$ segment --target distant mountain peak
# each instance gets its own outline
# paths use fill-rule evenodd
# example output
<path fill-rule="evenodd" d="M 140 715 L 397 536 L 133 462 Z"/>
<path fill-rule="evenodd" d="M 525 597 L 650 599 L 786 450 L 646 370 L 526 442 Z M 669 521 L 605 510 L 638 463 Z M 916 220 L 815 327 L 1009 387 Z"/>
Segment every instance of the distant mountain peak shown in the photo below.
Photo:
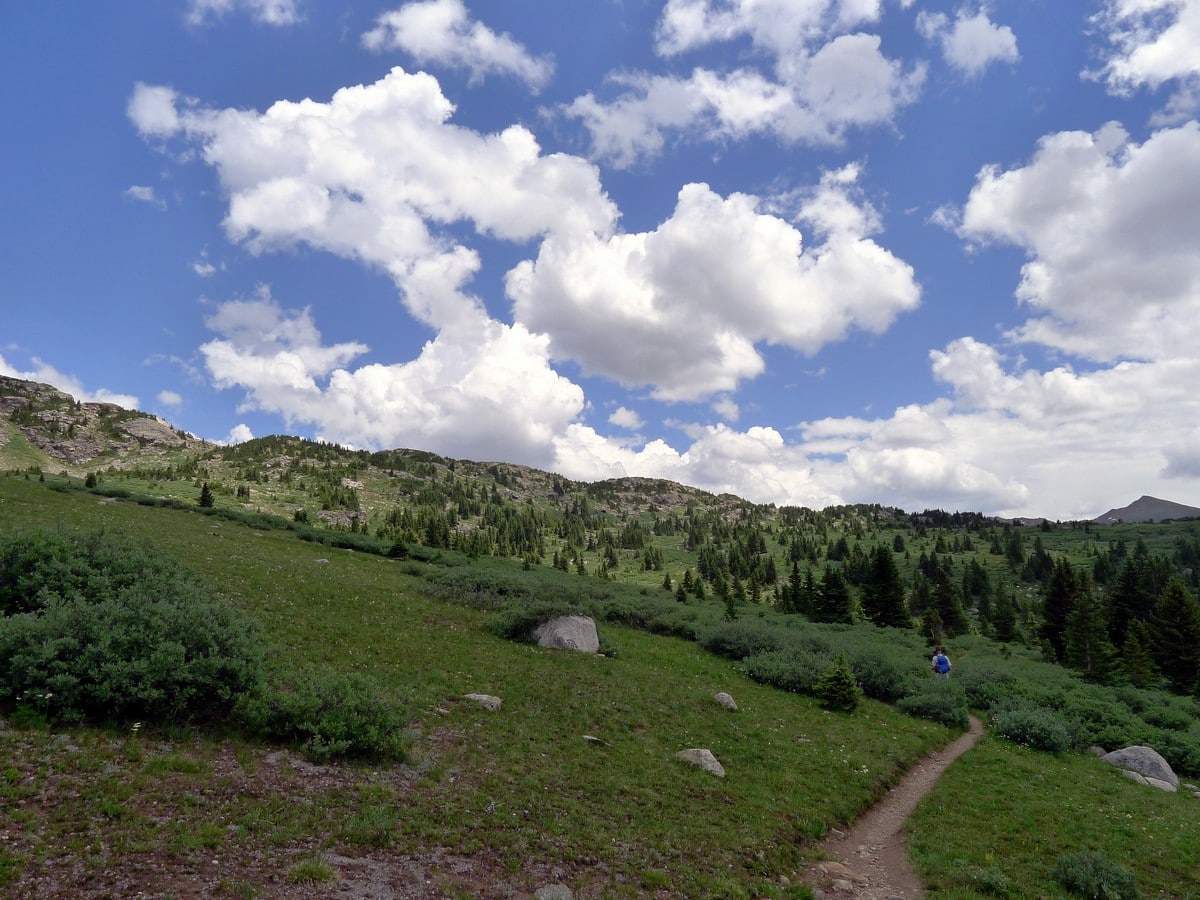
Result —
<path fill-rule="evenodd" d="M 1200 518 L 1200 508 L 1193 507 L 1143 494 L 1137 500 L 1125 507 L 1112 509 L 1091 521 L 1098 524 L 1112 524 L 1118 522 L 1160 522 L 1173 519 Z"/>

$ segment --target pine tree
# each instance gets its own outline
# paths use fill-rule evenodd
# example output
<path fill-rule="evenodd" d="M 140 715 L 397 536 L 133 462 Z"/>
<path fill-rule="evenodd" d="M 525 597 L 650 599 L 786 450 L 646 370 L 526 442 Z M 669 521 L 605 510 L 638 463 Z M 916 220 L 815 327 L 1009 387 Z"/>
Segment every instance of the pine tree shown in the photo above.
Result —
<path fill-rule="evenodd" d="M 814 692 L 825 708 L 838 711 L 853 712 L 862 700 L 862 691 L 844 653 L 839 653 L 830 669 L 821 675 L 814 687 Z"/>
<path fill-rule="evenodd" d="M 214 496 L 208 482 L 203 482 L 198 504 L 200 508 L 212 508 L 214 505 Z"/>
<path fill-rule="evenodd" d="M 1121 670 L 1130 683 L 1137 687 L 1150 687 L 1156 674 L 1152 649 L 1152 639 L 1149 627 L 1145 622 L 1135 619 L 1129 623 L 1126 632 L 1126 639 L 1121 655 Z"/>
<path fill-rule="evenodd" d="M 895 563 L 893 552 L 883 545 L 876 545 L 870 553 L 867 578 L 862 587 L 861 602 L 864 613 L 869 620 L 880 627 L 911 627 L 911 620 L 905 607 L 905 591 L 899 570 Z"/>
<path fill-rule="evenodd" d="M 938 614 L 946 637 L 954 637 L 965 634 L 969 631 L 969 624 L 962 603 L 960 594 L 944 568 L 939 568 L 934 576 L 932 603 Z"/>
<path fill-rule="evenodd" d="M 1163 596 L 1158 603 L 1156 613 L 1150 627 L 1152 648 L 1158 668 L 1167 679 L 1173 689 L 1182 693 L 1195 691 L 1200 673 L 1200 606 L 1179 580 L 1172 580 Z"/>
<path fill-rule="evenodd" d="M 1040 633 L 1048 649 L 1048 654 L 1053 660 L 1062 661 L 1066 656 L 1065 633 L 1068 618 L 1080 589 L 1079 579 L 1074 569 L 1066 559 L 1060 558 L 1054 564 L 1044 592 L 1041 629 Z"/>
<path fill-rule="evenodd" d="M 849 623 L 852 619 L 852 596 L 847 582 L 836 569 L 827 568 L 817 594 L 816 604 L 809 617 L 816 621 Z"/>
<path fill-rule="evenodd" d="M 996 640 L 1004 643 L 1014 641 L 1017 636 L 1017 623 L 1016 608 L 1004 582 L 1000 581 L 997 586 L 993 606 L 993 633 Z"/>
<path fill-rule="evenodd" d="M 1108 638 L 1107 623 L 1101 604 L 1096 598 L 1089 578 L 1085 574 L 1082 578 L 1067 620 L 1064 632 L 1065 662 L 1072 667 L 1080 671 L 1086 679 L 1103 683 L 1110 681 L 1115 672 L 1117 664 L 1117 651 Z"/>

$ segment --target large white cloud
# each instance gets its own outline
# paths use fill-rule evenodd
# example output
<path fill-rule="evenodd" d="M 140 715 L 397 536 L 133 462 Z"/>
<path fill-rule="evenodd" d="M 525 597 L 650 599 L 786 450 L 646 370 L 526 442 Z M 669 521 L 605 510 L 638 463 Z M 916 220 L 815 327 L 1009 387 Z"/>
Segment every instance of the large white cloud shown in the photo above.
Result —
<path fill-rule="evenodd" d="M 551 436 L 564 430 L 583 410 L 583 391 L 548 368 L 546 339 L 517 326 L 508 327 L 479 314 L 426 344 L 419 358 L 403 364 L 347 366 L 368 348 L 356 342 L 325 346 L 309 310 L 286 310 L 263 289 L 254 298 L 224 302 L 206 324 L 217 335 L 200 349 L 216 387 L 245 389 L 244 407 L 282 415 L 288 423 L 315 426 L 319 438 L 370 448 L 408 447 L 433 450 L 448 455 L 550 464 Z"/>
<path fill-rule="evenodd" d="M 1157 124 L 1176 124 L 1194 116 L 1200 108 L 1200 2 L 1196 0 L 1107 0 L 1102 11 L 1093 18 L 1110 43 L 1102 70 L 1094 75 L 1104 80 L 1113 94 L 1126 95 L 1141 87 L 1156 88 L 1173 83 L 1175 91 L 1163 110 L 1153 118 Z"/>
<path fill-rule="evenodd" d="M 923 65 L 908 69 L 883 55 L 879 36 L 851 30 L 879 18 L 879 3 L 874 0 L 797 2 L 793 0 L 742 0 L 717 6 L 707 0 L 672 0 L 665 8 L 656 33 L 657 52 L 666 57 L 747 36 L 770 72 L 741 63 L 728 68 L 698 67 L 688 76 L 620 72 L 610 79 L 621 92 L 613 99 L 600 99 L 590 91 L 561 108 L 564 115 L 580 119 L 591 134 L 593 153 L 617 166 L 631 166 L 661 152 L 670 133 L 697 134 L 709 139 L 740 139 L 753 134 L 773 135 L 789 143 L 840 144 L 851 129 L 891 122 L 897 110 L 915 100 L 925 77 Z"/>
<path fill-rule="evenodd" d="M 917 18 L 917 28 L 926 38 L 939 43 L 947 63 L 970 77 L 977 77 L 993 62 L 1016 62 L 1019 58 L 1016 38 L 1010 27 L 992 23 L 986 10 L 979 10 L 972 14 L 960 9 L 952 22 L 944 13 L 921 12 Z"/>
<path fill-rule="evenodd" d="M 525 81 L 534 91 L 542 88 L 553 73 L 553 62 L 547 57 L 532 57 L 524 47 L 506 34 L 498 35 L 482 23 L 471 19 L 462 0 L 421 0 L 378 15 L 375 27 L 362 36 L 363 46 L 377 52 L 392 49 L 403 50 L 421 64 L 439 64 L 468 70 L 476 83 L 491 73 L 511 75 Z"/>
<path fill-rule="evenodd" d="M 971 240 L 1007 242 L 1024 248 L 1028 256 L 1016 294 L 1037 313 L 1014 336 L 1096 360 L 1164 358 L 1175 354 L 1193 354 L 1200 338 L 1200 164 L 1200 125 L 1194 123 L 1159 131 L 1141 144 L 1133 143 L 1119 126 L 1109 125 L 1094 134 L 1066 132 L 1045 136 L 1030 164 L 1004 172 L 992 166 L 981 171 L 962 214 L 961 233 Z"/>
<path fill-rule="evenodd" d="M 585 369 L 631 385 L 649 385 L 656 396 L 669 400 L 695 400 L 732 390 L 764 369 L 756 343 L 771 342 L 811 354 L 857 327 L 877 333 L 886 329 L 900 312 L 916 307 L 920 294 L 912 268 L 867 237 L 877 226 L 875 213 L 853 195 L 853 169 L 830 173 L 801 204 L 798 217 L 823 239 L 804 249 L 801 230 L 784 219 L 759 211 L 757 197 L 738 194 L 723 198 L 701 183 L 682 188 L 673 215 L 652 232 L 591 238 L 546 238 L 536 261 L 522 263 L 509 274 L 507 284 L 519 320 L 552 336 L 554 356 L 578 361 Z"/>

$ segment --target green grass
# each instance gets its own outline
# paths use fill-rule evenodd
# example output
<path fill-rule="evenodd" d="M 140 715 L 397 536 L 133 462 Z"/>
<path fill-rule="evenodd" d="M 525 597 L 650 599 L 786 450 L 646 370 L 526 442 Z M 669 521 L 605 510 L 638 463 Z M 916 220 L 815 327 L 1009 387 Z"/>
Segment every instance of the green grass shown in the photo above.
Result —
<path fill-rule="evenodd" d="M 859 815 L 919 755 L 949 740 L 951 731 L 868 700 L 852 715 L 822 711 L 816 701 L 754 683 L 732 662 L 709 654 L 695 643 L 602 623 L 614 659 L 551 651 L 499 639 L 486 628 L 492 614 L 431 597 L 424 574 L 436 567 L 302 542 L 288 531 L 258 530 L 197 514 L 50 490 L 35 479 L 1 478 L 0 529 L 37 526 L 95 529 L 152 541 L 215 584 L 223 596 L 259 621 L 280 659 L 329 671 L 361 673 L 413 713 L 413 760 L 408 766 L 317 768 L 232 735 L 0 728 L 0 830 L 5 836 L 0 877 L 31 892 L 70 857 L 86 879 L 155 858 L 187 874 L 219 854 L 229 888 L 246 897 L 271 880 L 286 881 L 306 861 L 397 852 L 434 858 L 446 848 L 487 868 L 487 876 L 520 892 L 560 879 L 578 890 L 630 897 L 661 889 L 688 896 L 786 896 L 780 876 L 794 880 L 816 838 Z M 1196 855 L 1168 831 L 1194 835 L 1197 800 L 1142 789 L 1087 757 L 1034 754 L 990 738 L 951 770 L 912 822 L 914 856 L 922 875 L 940 896 L 979 896 L 1011 887 L 1010 896 L 1061 896 L 1050 873 L 1062 853 L 1093 848 L 1132 868 L 1144 890 L 1174 883 L 1200 894 Z M 674 752 L 697 745 L 710 748 L 729 773 L 721 780 L 678 762 Z M 955 655 L 956 673 L 999 652 L 989 641 L 962 641 Z M 495 714 L 460 698 L 471 691 L 499 695 L 505 706 Z M 1093 843 L 1056 821 L 1062 803 Z M 731 714 L 712 700 L 721 689 L 734 695 L 740 710 Z M 1033 653 L 1017 651 L 1013 666 L 1038 668 Z M 518 571 L 521 564 L 490 560 L 485 565 Z M 1139 836 L 1164 853 L 1136 850 Z M 104 841 L 91 841 L 95 822 L 103 822 Z M 445 554 L 445 562 L 485 566 Z"/>
<path fill-rule="evenodd" d="M 81 823 L 102 816 L 110 835 L 103 851 L 89 856 L 96 867 L 120 865 L 113 852 L 159 853 L 176 860 L 200 856 L 224 835 L 219 823 L 235 826 L 220 848 L 221 855 L 249 852 L 249 844 L 299 850 L 327 844 L 351 855 L 401 845 L 431 851 L 441 846 L 489 860 L 514 884 L 528 890 L 525 860 L 559 861 L 579 884 L 605 883 L 618 893 L 635 893 L 668 873 L 675 890 L 695 894 L 772 890 L 780 874 L 795 875 L 807 840 L 851 818 L 868 805 L 913 757 L 948 740 L 946 728 L 900 716 L 883 704 L 867 703 L 854 717 L 824 712 L 813 701 L 753 684 L 731 662 L 709 655 L 693 643 L 606 625 L 606 637 L 620 651 L 614 659 L 544 650 L 495 638 L 484 628 L 491 614 L 427 598 L 415 564 L 303 543 L 287 532 L 258 532 L 189 512 L 101 501 L 93 495 L 60 493 L 22 479 L 1 481 L 0 527 L 100 528 L 153 541 L 220 586 L 222 593 L 256 617 L 289 662 L 365 674 L 416 712 L 416 761 L 406 776 L 347 767 L 345 781 L 293 803 L 247 789 L 230 794 L 212 785 L 254 780 L 241 760 L 228 761 L 217 737 L 180 740 L 149 734 L 68 733 L 80 751 L 59 759 L 54 730 L 0 734 L 0 757 L 21 761 L 19 783 L 49 788 L 38 773 L 51 766 L 60 771 L 54 791 L 70 782 L 89 785 L 89 799 L 65 802 L 53 813 L 39 806 L 23 830 L 30 860 L 51 855 Z M 730 773 L 723 781 L 678 762 L 673 754 L 692 745 L 710 747 Z M 498 715 L 460 699 L 466 692 L 488 692 L 505 698 Z M 712 700 L 720 689 L 734 693 L 742 710 L 732 715 Z M 278 771 L 264 763 L 267 747 L 252 754 L 254 774 Z M 152 808 L 173 827 L 152 829 Z M 38 864 L 24 867 L 36 879 Z"/>
<path fill-rule="evenodd" d="M 1078 851 L 1094 851 L 1133 871 L 1143 897 L 1186 898 L 1200 896 L 1200 850 L 1196 828 L 1200 802 L 1188 792 L 1167 793 L 1133 783 L 1096 758 L 1080 754 L 1052 758 L 988 736 L 949 770 L 909 821 L 910 849 L 917 871 L 930 890 L 930 897 L 1071 897 L 1051 875 L 1059 856 Z"/>

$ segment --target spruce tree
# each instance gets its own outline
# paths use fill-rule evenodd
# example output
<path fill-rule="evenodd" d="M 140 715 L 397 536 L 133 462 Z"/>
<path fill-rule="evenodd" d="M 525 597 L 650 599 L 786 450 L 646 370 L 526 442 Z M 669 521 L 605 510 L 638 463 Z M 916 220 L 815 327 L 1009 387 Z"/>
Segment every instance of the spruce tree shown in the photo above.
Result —
<path fill-rule="evenodd" d="M 1040 634 L 1048 650 L 1047 655 L 1054 660 L 1062 661 L 1066 656 L 1065 634 L 1068 617 L 1073 607 L 1080 587 L 1077 573 L 1066 559 L 1060 558 L 1054 564 L 1044 591 L 1042 617 Z"/>
<path fill-rule="evenodd" d="M 944 568 L 939 568 L 934 576 L 932 603 L 938 614 L 946 638 L 966 634 L 969 630 L 969 624 L 962 603 L 960 594 Z"/>
<path fill-rule="evenodd" d="M 1017 636 L 1017 621 L 1016 608 L 1004 582 L 1000 581 L 997 586 L 993 606 L 993 633 L 996 640 L 1005 643 L 1015 640 Z"/>
<path fill-rule="evenodd" d="M 861 600 L 863 611 L 867 618 L 880 627 L 911 627 L 912 622 L 905 607 L 905 588 L 891 550 L 881 544 L 874 547 L 869 558 L 867 579 L 862 586 Z"/>
<path fill-rule="evenodd" d="M 198 504 L 200 508 L 212 508 L 214 505 L 214 496 L 208 482 L 203 482 Z"/>
<path fill-rule="evenodd" d="M 1174 690 L 1183 693 L 1195 691 L 1200 673 L 1200 606 L 1178 579 L 1171 581 L 1158 603 L 1156 613 L 1150 627 L 1152 648 L 1157 666 Z"/>
<path fill-rule="evenodd" d="M 1102 683 L 1110 681 L 1115 672 L 1117 664 L 1117 651 L 1108 638 L 1107 623 L 1101 603 L 1095 596 L 1090 580 L 1085 574 L 1082 578 L 1064 629 L 1065 662 L 1081 672 L 1086 679 Z"/>
<path fill-rule="evenodd" d="M 1148 625 L 1143 621 L 1136 619 L 1130 622 L 1126 630 L 1126 638 L 1121 654 L 1121 671 L 1131 684 L 1137 687 L 1150 687 L 1156 675 L 1152 645 L 1152 636 Z"/>
<path fill-rule="evenodd" d="M 817 593 L 816 604 L 809 617 L 815 621 L 849 623 L 852 619 L 852 607 L 853 601 L 849 586 L 839 571 L 832 568 L 827 568 Z"/>

